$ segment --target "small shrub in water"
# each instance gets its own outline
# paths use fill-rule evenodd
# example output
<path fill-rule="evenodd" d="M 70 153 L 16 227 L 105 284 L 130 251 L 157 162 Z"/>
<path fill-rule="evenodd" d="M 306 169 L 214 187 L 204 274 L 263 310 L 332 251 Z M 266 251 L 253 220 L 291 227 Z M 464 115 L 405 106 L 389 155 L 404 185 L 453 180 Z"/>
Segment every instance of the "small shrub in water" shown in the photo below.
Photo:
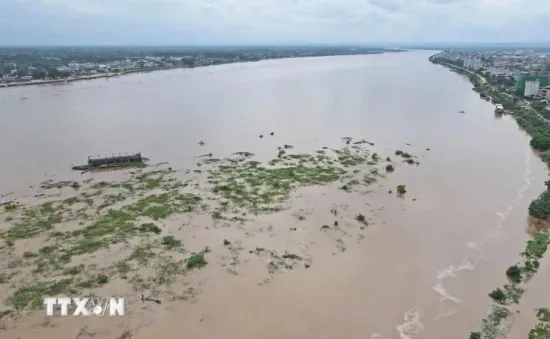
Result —
<path fill-rule="evenodd" d="M 181 246 L 181 241 L 172 236 L 166 236 L 162 238 L 162 244 L 168 248 L 169 249 L 176 248 Z"/>
<path fill-rule="evenodd" d="M 513 265 L 507 269 L 506 274 L 509 280 L 515 283 L 520 283 L 522 280 L 522 272 L 520 268 L 516 265 Z"/>
<path fill-rule="evenodd" d="M 96 278 L 96 280 L 97 284 L 102 285 L 106 284 L 109 281 L 108 276 L 107 276 L 103 274 L 99 274 Z"/>
<path fill-rule="evenodd" d="M 488 295 L 495 301 L 501 303 L 505 303 L 506 299 L 507 299 L 506 294 L 502 289 L 498 288 L 494 290 Z"/>
<path fill-rule="evenodd" d="M 365 225 L 369 224 L 368 223 L 365 216 L 361 214 L 359 214 L 355 216 L 355 219 L 361 223 Z"/>
<path fill-rule="evenodd" d="M 401 184 L 402 185 L 398 185 L 396 189 L 398 194 L 402 195 L 406 193 L 407 192 L 406 190 L 406 186 Z"/>
<path fill-rule="evenodd" d="M 199 253 L 194 253 L 187 259 L 186 264 L 187 269 L 201 268 L 207 265 L 208 262 L 205 260 L 203 251 Z"/>
<path fill-rule="evenodd" d="M 386 172 L 393 172 L 394 170 L 394 166 L 390 164 L 386 166 Z"/>
<path fill-rule="evenodd" d="M 159 234 L 161 233 L 161 229 L 159 227 L 152 223 L 144 223 L 139 226 L 139 231 L 145 233 L 152 233 Z"/>
<path fill-rule="evenodd" d="M 482 337 L 481 338 L 481 333 L 479 332 L 471 332 L 469 339 L 481 339 Z"/>
<path fill-rule="evenodd" d="M 18 206 L 14 203 L 9 203 L 4 205 L 4 210 L 8 212 L 11 211 L 15 210 L 17 207 Z"/>

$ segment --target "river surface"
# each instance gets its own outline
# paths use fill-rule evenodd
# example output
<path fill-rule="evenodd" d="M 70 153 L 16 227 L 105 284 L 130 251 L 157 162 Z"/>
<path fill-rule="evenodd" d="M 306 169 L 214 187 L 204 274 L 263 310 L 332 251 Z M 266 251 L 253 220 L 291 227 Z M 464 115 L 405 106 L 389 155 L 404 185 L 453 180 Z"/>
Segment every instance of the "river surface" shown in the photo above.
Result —
<path fill-rule="evenodd" d="M 518 261 L 527 239 L 527 206 L 542 190 L 548 172 L 528 146 L 529 138 L 509 117 L 496 118 L 491 104 L 480 99 L 467 79 L 427 61 L 432 52 L 417 51 L 393 54 L 292 59 L 167 71 L 66 84 L 0 89 L 0 193 L 24 195 L 28 187 L 47 179 L 82 180 L 82 174 L 70 172 L 70 166 L 85 163 L 88 155 L 140 151 L 154 163 L 167 161 L 175 168 L 193 167 L 202 151 L 196 142 L 205 140 L 204 150 L 222 156 L 238 151 L 249 151 L 270 159 L 282 142 L 306 151 L 339 143 L 342 136 L 364 138 L 391 152 L 400 148 L 421 156 L 420 165 L 392 174 L 388 187 L 406 183 L 409 199 L 399 200 L 387 194 L 387 188 L 368 198 L 368 204 L 379 211 L 365 241 L 348 247 L 344 255 L 331 255 L 316 249 L 315 264 L 308 270 L 288 273 L 265 286 L 258 286 L 254 267 L 244 267 L 242 276 L 212 276 L 197 304 L 184 304 L 158 314 L 155 322 L 135 334 L 133 338 L 219 338 L 390 338 L 463 339 L 478 328 L 491 303 L 487 293 L 506 282 L 505 269 Z M 523 299 L 510 338 L 525 338 L 534 321 L 534 309 L 550 302 L 544 287 L 550 273 L 546 258 Z M 328 212 L 330 195 L 305 189 L 310 202 Z M 309 222 L 322 226 L 322 216 L 312 207 Z M 367 202 L 354 196 L 348 203 L 360 207 Z M 257 138 L 273 131 L 276 138 Z M 87 174 L 101 177 L 113 174 Z"/>

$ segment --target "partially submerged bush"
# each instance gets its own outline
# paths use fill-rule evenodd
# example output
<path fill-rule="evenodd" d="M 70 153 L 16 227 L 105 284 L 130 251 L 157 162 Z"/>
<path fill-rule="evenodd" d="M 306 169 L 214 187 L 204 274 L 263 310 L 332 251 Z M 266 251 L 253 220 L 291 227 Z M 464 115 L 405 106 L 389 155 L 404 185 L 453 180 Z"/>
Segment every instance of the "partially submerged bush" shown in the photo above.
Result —
<path fill-rule="evenodd" d="M 498 288 L 494 290 L 488 295 L 494 300 L 494 301 L 502 304 L 506 302 L 507 297 L 505 292 L 502 289 Z"/>
<path fill-rule="evenodd" d="M 11 202 L 4 205 L 4 210 L 8 212 L 17 209 L 17 205 L 15 203 Z"/>
<path fill-rule="evenodd" d="M 407 192 L 406 190 L 406 186 L 402 184 L 399 185 L 398 184 L 396 189 L 398 194 L 402 195 L 406 193 Z"/>
<path fill-rule="evenodd" d="M 506 274 L 508 278 L 511 282 L 518 283 L 520 283 L 522 280 L 522 272 L 520 268 L 516 265 L 512 265 L 514 266 L 511 266 L 507 269 Z"/>
<path fill-rule="evenodd" d="M 144 223 L 139 226 L 139 231 L 145 233 L 152 233 L 159 234 L 161 233 L 161 229 L 153 223 Z"/>
<path fill-rule="evenodd" d="M 181 247 L 181 240 L 176 239 L 174 236 L 166 236 L 162 238 L 162 243 L 167 249 L 171 249 Z"/>
<path fill-rule="evenodd" d="M 469 339 L 481 339 L 482 337 L 481 338 L 481 333 L 479 332 L 471 332 L 470 335 Z"/>
<path fill-rule="evenodd" d="M 197 253 L 192 253 L 192 254 L 186 261 L 186 265 L 187 269 L 201 268 L 207 265 L 208 263 L 205 258 L 204 256 L 204 252 L 201 252 Z"/>
<path fill-rule="evenodd" d="M 363 214 L 359 214 L 355 216 L 355 219 L 361 223 L 365 225 L 368 225 L 368 223 L 365 216 Z"/>

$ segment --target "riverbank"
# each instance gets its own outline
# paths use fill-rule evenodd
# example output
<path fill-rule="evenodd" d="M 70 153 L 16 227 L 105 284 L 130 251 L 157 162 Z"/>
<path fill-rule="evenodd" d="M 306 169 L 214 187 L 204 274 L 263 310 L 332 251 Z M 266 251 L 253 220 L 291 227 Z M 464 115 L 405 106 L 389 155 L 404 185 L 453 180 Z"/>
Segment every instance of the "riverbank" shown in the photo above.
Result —
<path fill-rule="evenodd" d="M 21 86 L 39 85 L 71 82 L 115 77 L 138 73 L 146 73 L 165 70 L 178 69 L 188 69 L 212 66 L 228 64 L 259 62 L 269 60 L 287 59 L 296 58 L 312 58 L 345 55 L 365 55 L 406 52 L 408 50 L 393 49 L 389 49 L 385 51 L 378 51 L 366 52 L 355 54 L 308 55 L 306 56 L 300 55 L 266 59 L 255 60 L 235 61 L 231 59 L 227 59 L 226 62 L 220 62 L 209 64 L 189 66 L 158 67 L 143 69 L 139 69 L 125 70 L 120 72 L 74 77 L 69 77 L 61 79 L 35 80 L 20 82 L 0 83 L 0 88 L 16 87 Z"/>
<path fill-rule="evenodd" d="M 547 250 L 550 240 L 550 236 L 546 227 L 537 228 L 521 254 L 523 259 L 518 263 L 509 267 L 506 273 L 507 284 L 492 291 L 489 296 L 494 302 L 488 314 L 482 321 L 481 330 L 470 334 L 470 339 L 493 339 L 505 336 L 510 327 L 514 311 L 512 306 L 519 303 L 526 289 L 526 285 L 537 272 L 540 266 L 540 262 Z M 465 69 L 437 59 L 437 54 L 429 58 L 430 62 L 444 66 L 461 73 L 467 74 L 476 91 L 495 103 L 501 104 L 511 113 L 520 128 L 532 136 L 530 144 L 539 151 L 543 151 L 538 158 L 550 166 L 550 143 L 548 143 L 550 132 L 550 123 L 535 111 L 518 107 L 515 100 L 506 100 L 504 95 L 500 95 L 483 77 Z M 528 213 L 538 226 L 546 224 L 550 217 L 550 182 L 546 182 L 545 191 L 529 205 Z M 529 334 L 530 339 L 533 334 Z"/>

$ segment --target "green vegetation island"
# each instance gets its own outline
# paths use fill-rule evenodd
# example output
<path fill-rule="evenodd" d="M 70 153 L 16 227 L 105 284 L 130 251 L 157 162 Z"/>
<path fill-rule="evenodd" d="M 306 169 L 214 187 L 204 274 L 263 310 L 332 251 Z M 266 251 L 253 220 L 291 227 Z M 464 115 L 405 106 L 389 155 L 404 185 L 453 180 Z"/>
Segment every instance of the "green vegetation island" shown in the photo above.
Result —
<path fill-rule="evenodd" d="M 0 87 L 6 87 L 83 80 L 97 78 L 118 76 L 130 73 L 181 68 L 189 68 L 243 62 L 252 62 L 272 59 L 327 56 L 377 54 L 389 52 L 402 52 L 406 50 L 397 49 L 351 46 L 268 46 L 246 47 L 214 47 L 0 47 Z"/>
<path fill-rule="evenodd" d="M 537 272 L 540 265 L 540 261 L 547 250 L 550 239 L 550 233 L 546 229 L 537 231 L 527 243 L 518 263 L 509 267 L 505 272 L 507 283 L 489 293 L 489 297 L 494 301 L 488 314 L 482 321 L 480 331 L 470 333 L 470 339 L 493 339 L 505 337 L 514 313 L 511 305 L 518 304 L 525 291 L 525 286 Z M 481 98 L 503 106 L 507 113 L 514 117 L 520 128 L 526 132 L 532 137 L 530 144 L 538 153 L 542 161 L 550 166 L 550 122 L 546 118 L 546 113 L 542 106 L 533 105 L 525 106 L 519 93 L 510 94 L 506 92 L 507 84 L 500 79 L 485 78 L 481 69 L 474 72 L 464 68 L 460 62 L 435 54 L 429 58 L 430 62 L 444 66 L 457 73 L 467 77 L 474 86 L 473 90 L 479 93 Z M 528 212 L 530 217 L 545 224 L 550 218 L 550 181 L 546 181 L 543 193 L 529 204 Z M 535 339 L 550 338 L 550 311 L 546 308 L 542 308 L 537 311 L 538 324 L 528 335 L 528 339 Z"/>

